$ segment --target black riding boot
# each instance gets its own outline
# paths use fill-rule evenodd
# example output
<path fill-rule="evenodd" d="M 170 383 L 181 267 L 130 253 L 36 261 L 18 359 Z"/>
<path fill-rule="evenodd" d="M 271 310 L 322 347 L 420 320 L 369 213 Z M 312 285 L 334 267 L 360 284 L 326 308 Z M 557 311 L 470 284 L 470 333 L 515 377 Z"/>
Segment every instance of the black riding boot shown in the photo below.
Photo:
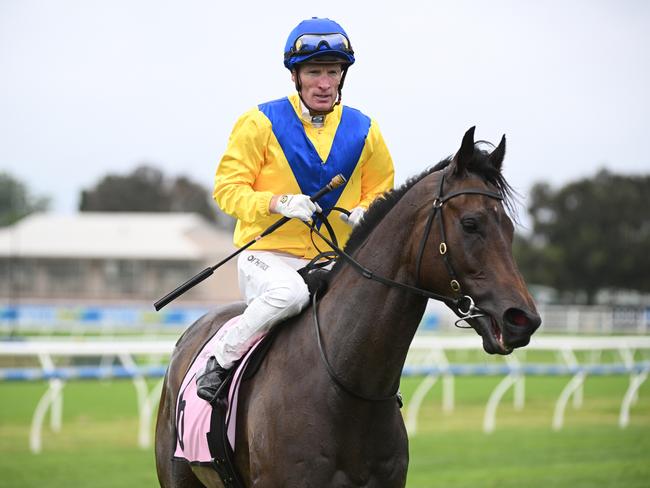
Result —
<path fill-rule="evenodd" d="M 211 403 L 214 401 L 219 390 L 229 371 L 221 367 L 214 356 L 211 356 L 207 362 L 205 368 L 202 372 L 198 373 L 196 378 L 197 394 L 200 398 Z"/>

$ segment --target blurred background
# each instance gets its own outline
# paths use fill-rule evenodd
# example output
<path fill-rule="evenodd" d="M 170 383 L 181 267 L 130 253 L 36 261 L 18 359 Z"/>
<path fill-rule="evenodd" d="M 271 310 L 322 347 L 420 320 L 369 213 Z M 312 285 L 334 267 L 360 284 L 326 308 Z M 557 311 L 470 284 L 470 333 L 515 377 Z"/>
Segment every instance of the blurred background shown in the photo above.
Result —
<path fill-rule="evenodd" d="M 410 486 L 517 486 L 532 473 L 539 486 L 644 486 L 650 474 L 650 403 L 647 383 L 650 316 L 650 55 L 650 3 L 641 0 L 605 1 L 332 1 L 321 7 L 289 2 L 137 1 L 0 0 L 0 396 L 0 466 L 7 477 L 0 486 L 69 486 L 156 486 L 151 434 L 162 374 L 174 341 L 189 324 L 212 307 L 239 299 L 234 262 L 222 267 L 212 277 L 158 313 L 151 303 L 190 277 L 234 251 L 231 239 L 233 221 L 210 199 L 214 173 L 236 117 L 258 103 L 291 94 L 293 86 L 281 60 L 287 34 L 302 18 L 330 16 L 348 30 L 357 60 L 347 76 L 343 102 L 372 116 L 379 123 L 395 162 L 397 186 L 456 151 L 467 128 L 476 126 L 476 138 L 496 143 L 506 133 L 505 176 L 519 194 L 514 254 L 539 306 L 543 324 L 530 346 L 509 359 L 485 357 L 475 333 L 457 331 L 450 313 L 435 303 L 425 313 L 407 368 L 403 387 L 412 443 Z M 491 406 L 499 405 L 499 428 L 490 430 Z M 524 390 L 522 374 L 507 382 L 522 364 L 528 368 Z M 472 365 L 450 375 L 448 365 Z M 455 459 L 444 445 L 466 453 Z M 495 468 L 494 451 L 506 453 Z"/>

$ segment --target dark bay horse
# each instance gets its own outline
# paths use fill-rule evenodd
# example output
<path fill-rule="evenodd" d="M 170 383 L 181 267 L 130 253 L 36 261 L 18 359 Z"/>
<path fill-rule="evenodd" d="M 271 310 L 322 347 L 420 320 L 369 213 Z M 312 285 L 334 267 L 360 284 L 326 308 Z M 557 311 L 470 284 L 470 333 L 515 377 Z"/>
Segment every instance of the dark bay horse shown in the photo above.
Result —
<path fill-rule="evenodd" d="M 486 353 L 506 354 L 527 344 L 542 320 L 512 257 L 513 224 L 507 212 L 511 202 L 511 189 L 500 172 L 505 152 L 505 139 L 490 153 L 474 143 L 474 127 L 466 133 L 458 153 L 373 204 L 344 249 L 373 276 L 365 275 L 350 260 L 340 260 L 330 274 L 328 290 L 317 303 L 321 350 L 317 338 L 312 307 L 278 327 L 277 335 L 257 374 L 242 384 L 237 420 L 235 463 L 246 487 L 282 488 L 303 487 L 405 487 L 408 459 L 408 440 L 399 406 L 395 398 L 407 352 L 425 310 L 428 296 L 443 300 L 481 336 Z M 215 470 L 173 461 L 175 404 L 181 380 L 197 350 L 223 323 L 244 309 L 241 303 L 210 312 L 190 327 L 179 341 L 171 359 L 162 394 L 156 429 L 156 460 L 161 487 L 222 487 Z"/>

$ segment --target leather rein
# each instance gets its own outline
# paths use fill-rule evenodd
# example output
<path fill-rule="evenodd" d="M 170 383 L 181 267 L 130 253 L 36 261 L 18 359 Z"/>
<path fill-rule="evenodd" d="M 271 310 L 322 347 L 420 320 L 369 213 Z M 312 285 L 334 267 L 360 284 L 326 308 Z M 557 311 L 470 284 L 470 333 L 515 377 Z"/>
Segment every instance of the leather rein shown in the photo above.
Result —
<path fill-rule="evenodd" d="M 365 278 L 376 281 L 391 287 L 400 288 L 427 298 L 443 302 L 451 308 L 460 318 L 456 323 L 472 318 L 481 317 L 487 315 L 475 303 L 469 295 L 462 295 L 460 283 L 449 258 L 449 249 L 446 243 L 446 237 L 444 229 L 443 207 L 446 202 L 460 195 L 482 195 L 502 202 L 503 198 L 501 194 L 481 189 L 468 189 L 455 191 L 443 196 L 445 174 L 442 174 L 438 190 L 438 196 L 434 199 L 431 210 L 427 219 L 423 236 L 419 246 L 416 265 L 416 281 L 420 284 L 421 265 L 425 249 L 435 217 L 439 215 L 441 241 L 438 247 L 439 253 L 442 257 L 450 277 L 450 288 L 459 297 L 455 298 L 449 296 L 435 293 L 420 287 L 410 285 L 383 277 L 366 268 L 320 232 L 314 224 L 304 223 L 331 247 L 335 256 L 343 259 Z M 375 402 L 398 399 L 401 405 L 399 390 L 387 396 L 369 396 L 356 392 L 346 385 L 336 374 L 328 360 L 322 343 L 320 327 L 317 310 L 317 292 L 312 295 L 312 313 L 316 331 L 319 352 L 331 379 L 337 386 L 351 396 L 361 400 Z M 333 253 L 322 253 L 312 260 L 312 264 L 325 255 L 329 255 Z"/>

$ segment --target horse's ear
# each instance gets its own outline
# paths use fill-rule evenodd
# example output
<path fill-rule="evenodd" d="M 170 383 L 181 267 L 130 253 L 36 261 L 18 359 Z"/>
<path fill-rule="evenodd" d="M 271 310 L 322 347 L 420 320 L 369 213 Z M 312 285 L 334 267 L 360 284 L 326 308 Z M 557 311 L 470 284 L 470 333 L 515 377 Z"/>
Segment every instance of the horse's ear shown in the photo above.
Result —
<path fill-rule="evenodd" d="M 506 139 L 504 134 L 499 144 L 495 150 L 490 154 L 489 159 L 490 163 L 498 170 L 501 171 L 501 167 L 504 159 L 506 146 Z"/>
<path fill-rule="evenodd" d="M 458 151 L 455 157 L 456 169 L 456 173 L 460 173 L 464 171 L 470 163 L 473 155 L 474 149 L 474 139 L 475 125 L 466 132 L 463 138 L 460 149 Z"/>

